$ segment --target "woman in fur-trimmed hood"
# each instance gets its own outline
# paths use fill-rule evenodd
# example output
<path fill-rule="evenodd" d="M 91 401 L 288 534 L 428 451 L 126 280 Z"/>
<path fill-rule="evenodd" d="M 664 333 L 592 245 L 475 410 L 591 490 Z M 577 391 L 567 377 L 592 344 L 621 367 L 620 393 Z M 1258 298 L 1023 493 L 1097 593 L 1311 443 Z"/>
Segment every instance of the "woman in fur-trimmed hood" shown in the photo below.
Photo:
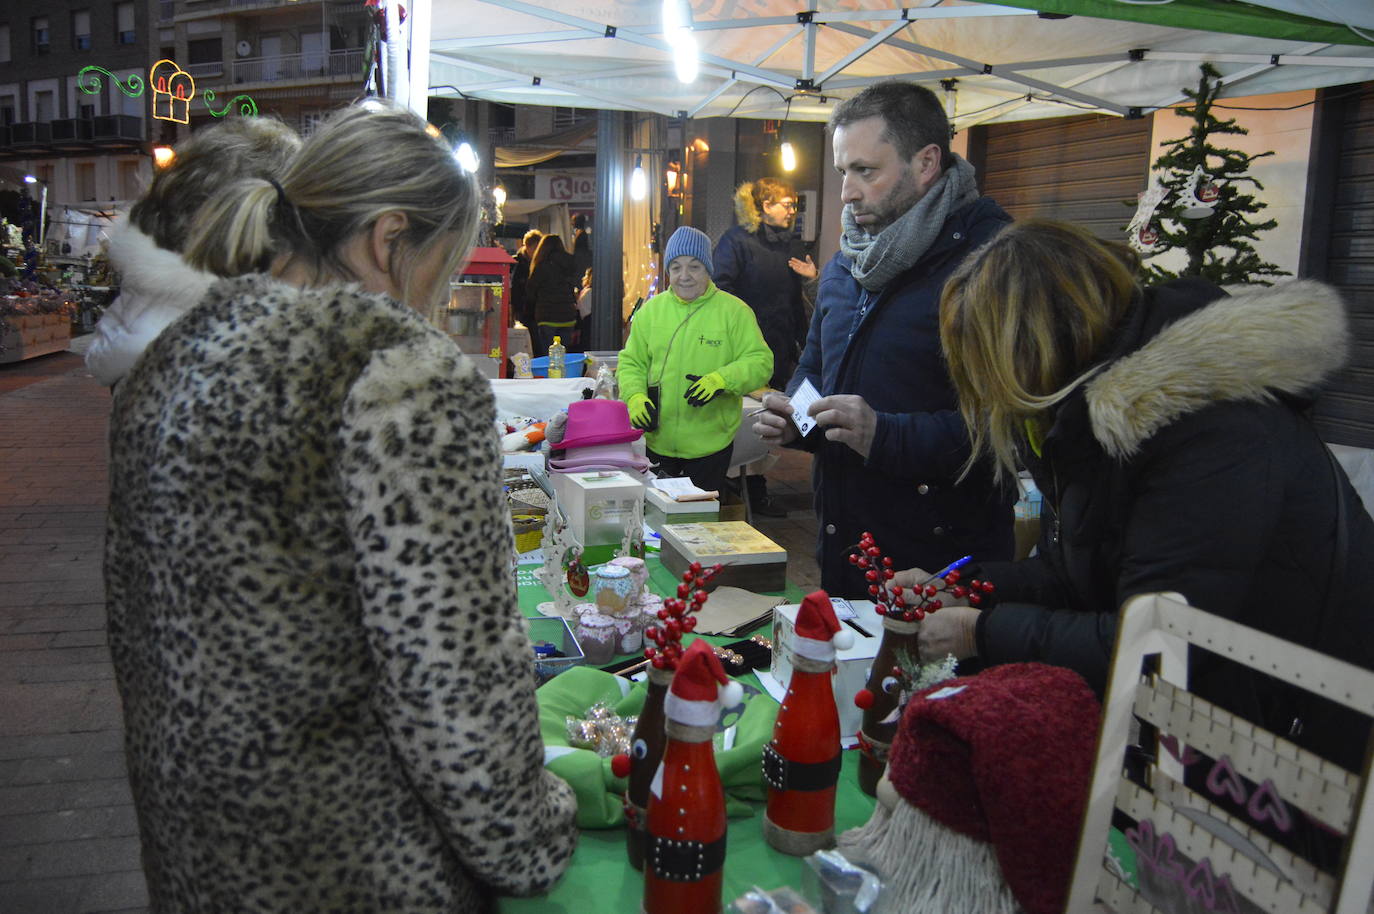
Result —
<path fill-rule="evenodd" d="M 992 458 L 1004 480 L 1024 463 L 1046 499 L 1038 556 L 1017 563 L 983 563 L 980 574 L 996 586 L 994 607 L 941 610 L 922 623 L 922 654 L 978 656 L 987 664 L 1036 660 L 1074 668 L 1099 691 L 1104 688 L 1115 639 L 1118 608 L 1135 593 L 1178 591 L 1194 606 L 1374 670 L 1374 524 L 1304 413 L 1322 382 L 1344 362 L 1348 335 L 1344 305 L 1335 290 L 1311 280 L 1229 296 L 1208 282 L 1189 278 L 1142 290 L 1135 282 L 1133 256 L 1062 222 L 1026 221 L 1009 227 L 967 261 L 946 285 L 941 306 L 942 342 L 978 460 Z M 1354 770 L 1360 770 L 1367 727 L 1354 715 L 1210 656 L 1195 658 L 1190 682 L 1201 695 Z"/>
<path fill-rule="evenodd" d="M 739 185 L 734 198 L 737 225 L 728 230 L 717 243 L 712 255 L 716 286 L 745 301 L 754 312 L 767 345 L 774 355 L 774 371 L 769 385 L 782 390 L 793 374 L 809 328 L 805 302 L 805 283 L 814 283 L 819 271 L 809 255 L 801 256 L 800 244 L 794 241 L 793 228 L 797 211 L 797 193 L 789 183 L 768 177 Z"/>

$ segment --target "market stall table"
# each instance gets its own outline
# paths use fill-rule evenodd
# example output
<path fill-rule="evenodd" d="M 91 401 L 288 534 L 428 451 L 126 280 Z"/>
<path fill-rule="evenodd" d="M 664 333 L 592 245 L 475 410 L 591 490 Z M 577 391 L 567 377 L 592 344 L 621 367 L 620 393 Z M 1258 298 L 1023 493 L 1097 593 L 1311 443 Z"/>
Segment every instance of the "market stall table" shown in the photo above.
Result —
<path fill-rule="evenodd" d="M 583 830 L 570 868 L 550 893 L 525 899 L 503 898 L 500 909 L 504 912 L 538 912 L 542 914 L 640 911 L 643 888 L 643 875 L 629 865 L 626 852 L 626 835 L 624 825 L 605 829 Z M 722 903 L 726 905 L 755 886 L 767 890 L 786 885 L 800 887 L 804 865 L 803 859 L 782 854 L 767 846 L 762 833 L 763 803 L 750 804 L 751 815 L 729 820 Z M 873 812 L 875 800 L 860 791 L 857 780 L 857 751 L 845 751 L 836 800 L 836 833 L 865 824 Z M 520 609 L 529 618 L 539 617 L 537 605 L 550 597 L 534 578 L 535 565 L 523 565 L 518 572 Z M 650 572 L 649 588 L 659 595 L 673 594 L 679 580 L 664 568 L 655 555 L 645 559 Z M 738 679 L 764 692 L 756 701 L 772 701 L 752 672 Z M 778 594 L 791 602 L 799 602 L 803 594 L 793 585 Z M 711 644 L 726 644 L 735 638 L 704 636 Z M 758 631 L 768 636 L 771 626 L 763 625 Z"/>

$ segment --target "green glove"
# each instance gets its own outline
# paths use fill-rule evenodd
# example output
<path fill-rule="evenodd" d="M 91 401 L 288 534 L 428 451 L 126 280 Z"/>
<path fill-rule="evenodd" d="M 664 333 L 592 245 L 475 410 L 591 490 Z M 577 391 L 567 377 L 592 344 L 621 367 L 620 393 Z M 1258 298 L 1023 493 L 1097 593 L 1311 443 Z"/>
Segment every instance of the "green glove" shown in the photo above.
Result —
<path fill-rule="evenodd" d="M 709 402 L 725 388 L 725 379 L 717 372 L 712 372 L 695 380 L 686 391 L 685 398 L 691 406 L 702 406 Z"/>
<path fill-rule="evenodd" d="M 646 394 L 638 393 L 632 395 L 626 400 L 632 425 L 636 428 L 645 429 L 651 426 L 653 419 L 654 403 Z"/>

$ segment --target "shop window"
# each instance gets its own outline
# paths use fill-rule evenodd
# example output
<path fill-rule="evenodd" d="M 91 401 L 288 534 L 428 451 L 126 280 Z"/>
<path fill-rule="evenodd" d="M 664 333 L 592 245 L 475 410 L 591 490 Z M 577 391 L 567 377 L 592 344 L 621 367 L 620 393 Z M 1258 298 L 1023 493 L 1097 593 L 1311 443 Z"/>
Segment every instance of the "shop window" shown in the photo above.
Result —
<path fill-rule="evenodd" d="M 50 20 L 46 15 L 41 17 L 35 17 L 31 20 L 32 52 L 36 55 L 48 54 L 51 50 L 51 37 Z"/>
<path fill-rule="evenodd" d="M 119 44 L 124 45 L 135 44 L 137 39 L 135 23 L 135 4 L 131 2 L 122 2 L 115 5 L 117 40 Z"/>
<path fill-rule="evenodd" d="M 74 50 L 81 51 L 89 51 L 92 47 L 91 24 L 90 10 L 80 10 L 72 13 L 72 37 Z"/>
<path fill-rule="evenodd" d="M 222 49 L 223 45 L 220 37 L 191 40 L 187 41 L 188 62 L 193 65 L 200 64 L 218 63 L 222 61 L 223 54 Z M 163 55 L 170 58 L 170 55 Z"/>

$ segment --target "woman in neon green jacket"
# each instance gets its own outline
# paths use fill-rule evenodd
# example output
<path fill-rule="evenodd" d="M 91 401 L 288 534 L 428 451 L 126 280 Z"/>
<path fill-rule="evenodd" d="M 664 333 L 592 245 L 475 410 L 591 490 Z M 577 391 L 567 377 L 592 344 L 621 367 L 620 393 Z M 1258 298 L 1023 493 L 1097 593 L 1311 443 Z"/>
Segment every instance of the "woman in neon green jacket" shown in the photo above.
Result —
<path fill-rule="evenodd" d="M 720 491 L 729 467 L 732 443 L 741 421 L 741 395 L 765 384 L 773 372 L 773 356 L 762 335 L 752 310 L 742 300 L 717 288 L 711 280 L 711 242 L 703 232 L 685 225 L 673 233 L 664 252 L 670 288 L 650 299 L 634 317 L 631 333 L 619 360 L 618 380 L 634 426 L 645 429 L 649 456 L 662 476 L 689 476 L 699 488 Z"/>

